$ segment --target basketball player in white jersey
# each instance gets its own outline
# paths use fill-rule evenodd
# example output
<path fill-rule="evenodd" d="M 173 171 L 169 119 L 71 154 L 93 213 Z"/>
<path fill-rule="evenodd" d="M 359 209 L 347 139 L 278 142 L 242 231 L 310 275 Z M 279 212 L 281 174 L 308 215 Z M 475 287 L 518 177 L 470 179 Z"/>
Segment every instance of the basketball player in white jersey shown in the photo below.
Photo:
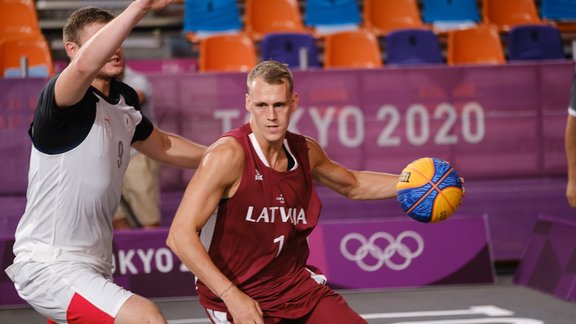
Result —
<path fill-rule="evenodd" d="M 30 134 L 33 144 L 31 154 L 26 209 L 16 230 L 14 247 L 15 261 L 6 271 L 14 283 L 19 295 L 40 313 L 49 318 L 49 322 L 67 323 L 166 323 L 164 317 L 153 303 L 112 283 L 112 218 L 120 200 L 122 182 L 130 157 L 131 146 L 153 159 L 179 167 L 196 168 L 205 147 L 160 130 L 141 114 L 137 95 L 134 90 L 117 79 L 123 72 L 123 58 L 122 43 L 138 21 L 151 11 L 164 8 L 171 1 L 149 0 L 135 0 L 116 18 L 108 11 L 96 8 L 82 8 L 73 13 L 65 24 L 63 33 L 66 52 L 72 61 L 61 73 L 50 80 L 40 95 Z"/>
<path fill-rule="evenodd" d="M 565 134 L 565 145 L 567 160 L 567 167 L 568 179 L 566 191 L 566 196 L 569 204 L 572 208 L 576 208 L 576 72 L 573 77 L 568 110 L 567 123 Z"/>
<path fill-rule="evenodd" d="M 263 61 L 248 74 L 245 107 L 251 113 L 249 123 L 226 134 L 209 147 L 185 193 L 172 224 L 167 241 L 168 245 L 198 278 L 197 284 L 200 300 L 213 323 L 306 323 L 310 324 L 339 323 L 366 323 L 363 319 L 349 307 L 342 297 L 324 284 L 325 280 L 306 265 L 309 251 L 306 239 L 318 222 L 321 206 L 312 179 L 351 199 L 383 199 L 395 197 L 398 175 L 376 172 L 350 170 L 331 160 L 317 142 L 310 138 L 288 131 L 290 116 L 298 106 L 297 94 L 293 92 L 293 76 L 286 65 L 272 61 Z M 210 217 L 217 206 L 217 213 Z"/>

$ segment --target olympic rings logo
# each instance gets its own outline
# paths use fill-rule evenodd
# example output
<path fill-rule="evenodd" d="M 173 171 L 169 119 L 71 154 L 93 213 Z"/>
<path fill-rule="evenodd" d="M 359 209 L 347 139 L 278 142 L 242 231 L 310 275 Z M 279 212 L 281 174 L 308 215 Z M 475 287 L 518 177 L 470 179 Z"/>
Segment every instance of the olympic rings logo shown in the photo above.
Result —
<path fill-rule="evenodd" d="M 368 272 L 372 272 L 378 270 L 384 265 L 393 270 L 399 271 L 407 268 L 411 263 L 413 259 L 417 257 L 423 252 L 424 246 L 424 242 L 421 236 L 417 233 L 413 231 L 404 231 L 395 238 L 390 234 L 385 232 L 379 232 L 375 233 L 368 239 L 358 233 L 349 233 L 340 241 L 340 251 L 345 258 L 356 263 L 358 267 Z M 350 241 L 356 241 L 360 243 L 360 247 L 353 253 L 349 250 L 348 245 Z M 409 246 L 403 243 L 410 239 L 414 241 L 416 245 L 416 250 L 412 251 Z M 365 258 L 369 255 L 377 261 L 374 265 L 366 264 Z M 399 263 L 392 260 L 393 256 L 397 254 L 405 260 Z M 377 242 L 381 240 L 386 241 L 386 245 L 383 249 Z"/>

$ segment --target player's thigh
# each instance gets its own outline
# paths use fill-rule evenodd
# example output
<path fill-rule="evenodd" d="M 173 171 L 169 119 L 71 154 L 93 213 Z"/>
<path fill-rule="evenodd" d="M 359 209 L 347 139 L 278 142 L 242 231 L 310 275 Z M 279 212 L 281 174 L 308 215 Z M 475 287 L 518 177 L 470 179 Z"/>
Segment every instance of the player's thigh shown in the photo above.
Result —
<path fill-rule="evenodd" d="M 85 323 L 89 322 L 112 323 L 118 311 L 132 293 L 116 285 L 100 271 L 96 268 L 88 264 L 71 262 L 55 262 L 49 263 L 31 262 L 16 265 L 15 272 L 15 278 L 16 287 L 21 297 L 40 313 L 58 323 Z"/>
<path fill-rule="evenodd" d="M 308 316 L 307 314 L 304 322 L 307 324 L 343 323 L 351 324 L 356 323 L 368 323 L 353 310 L 349 306 L 342 296 L 335 293 L 321 299 L 317 305 Z"/>

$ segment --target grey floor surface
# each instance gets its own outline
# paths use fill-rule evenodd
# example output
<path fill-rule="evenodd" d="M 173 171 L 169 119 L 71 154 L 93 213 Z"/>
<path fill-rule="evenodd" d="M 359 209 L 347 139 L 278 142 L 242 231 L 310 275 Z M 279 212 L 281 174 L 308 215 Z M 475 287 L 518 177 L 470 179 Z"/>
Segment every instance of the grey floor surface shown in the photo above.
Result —
<path fill-rule="evenodd" d="M 339 291 L 354 309 L 372 324 L 483 324 L 538 324 L 542 323 L 557 324 L 576 324 L 576 302 L 569 302 L 534 289 L 513 284 L 511 275 L 499 275 L 496 284 L 459 286 L 437 286 L 388 290 L 358 291 Z M 195 297 L 172 299 L 159 299 L 155 300 L 171 324 L 210 323 L 206 318 L 203 310 Z M 22 308 L 0 308 L 0 324 L 22 323 L 46 323 L 46 320 L 29 307 Z"/>

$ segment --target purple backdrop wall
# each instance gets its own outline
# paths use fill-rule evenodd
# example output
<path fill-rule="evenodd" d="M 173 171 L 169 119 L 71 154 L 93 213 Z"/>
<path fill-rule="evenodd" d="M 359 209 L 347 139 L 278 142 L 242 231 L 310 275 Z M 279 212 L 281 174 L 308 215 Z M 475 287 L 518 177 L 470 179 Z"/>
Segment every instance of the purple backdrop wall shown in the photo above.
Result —
<path fill-rule="evenodd" d="M 547 213 L 564 217 L 574 216 L 564 200 L 565 164 L 563 137 L 570 86 L 575 64 L 568 61 L 554 62 L 528 63 L 493 66 L 439 67 L 391 67 L 375 70 L 296 71 L 295 76 L 300 108 L 294 115 L 292 129 L 314 137 L 324 146 L 331 157 L 351 168 L 398 172 L 410 161 L 423 156 L 434 156 L 449 160 L 466 180 L 467 197 L 457 213 L 487 215 L 496 260 L 519 260 L 538 214 Z M 155 87 L 155 102 L 160 126 L 208 145 L 225 131 L 243 123 L 247 117 L 244 109 L 245 75 L 240 73 L 187 73 L 188 62 L 173 62 L 172 68 L 154 67 L 145 68 Z M 11 235 L 24 208 L 30 142 L 26 133 L 39 92 L 45 81 L 40 79 L 0 79 L 0 153 L 3 161 L 0 171 L 0 233 Z M 395 217 L 402 213 L 395 201 L 373 202 L 350 202 L 323 188 L 318 188 L 324 201 L 323 220 L 354 218 Z M 162 171 L 163 206 L 163 224 L 169 223 L 192 172 L 164 167 Z"/>

